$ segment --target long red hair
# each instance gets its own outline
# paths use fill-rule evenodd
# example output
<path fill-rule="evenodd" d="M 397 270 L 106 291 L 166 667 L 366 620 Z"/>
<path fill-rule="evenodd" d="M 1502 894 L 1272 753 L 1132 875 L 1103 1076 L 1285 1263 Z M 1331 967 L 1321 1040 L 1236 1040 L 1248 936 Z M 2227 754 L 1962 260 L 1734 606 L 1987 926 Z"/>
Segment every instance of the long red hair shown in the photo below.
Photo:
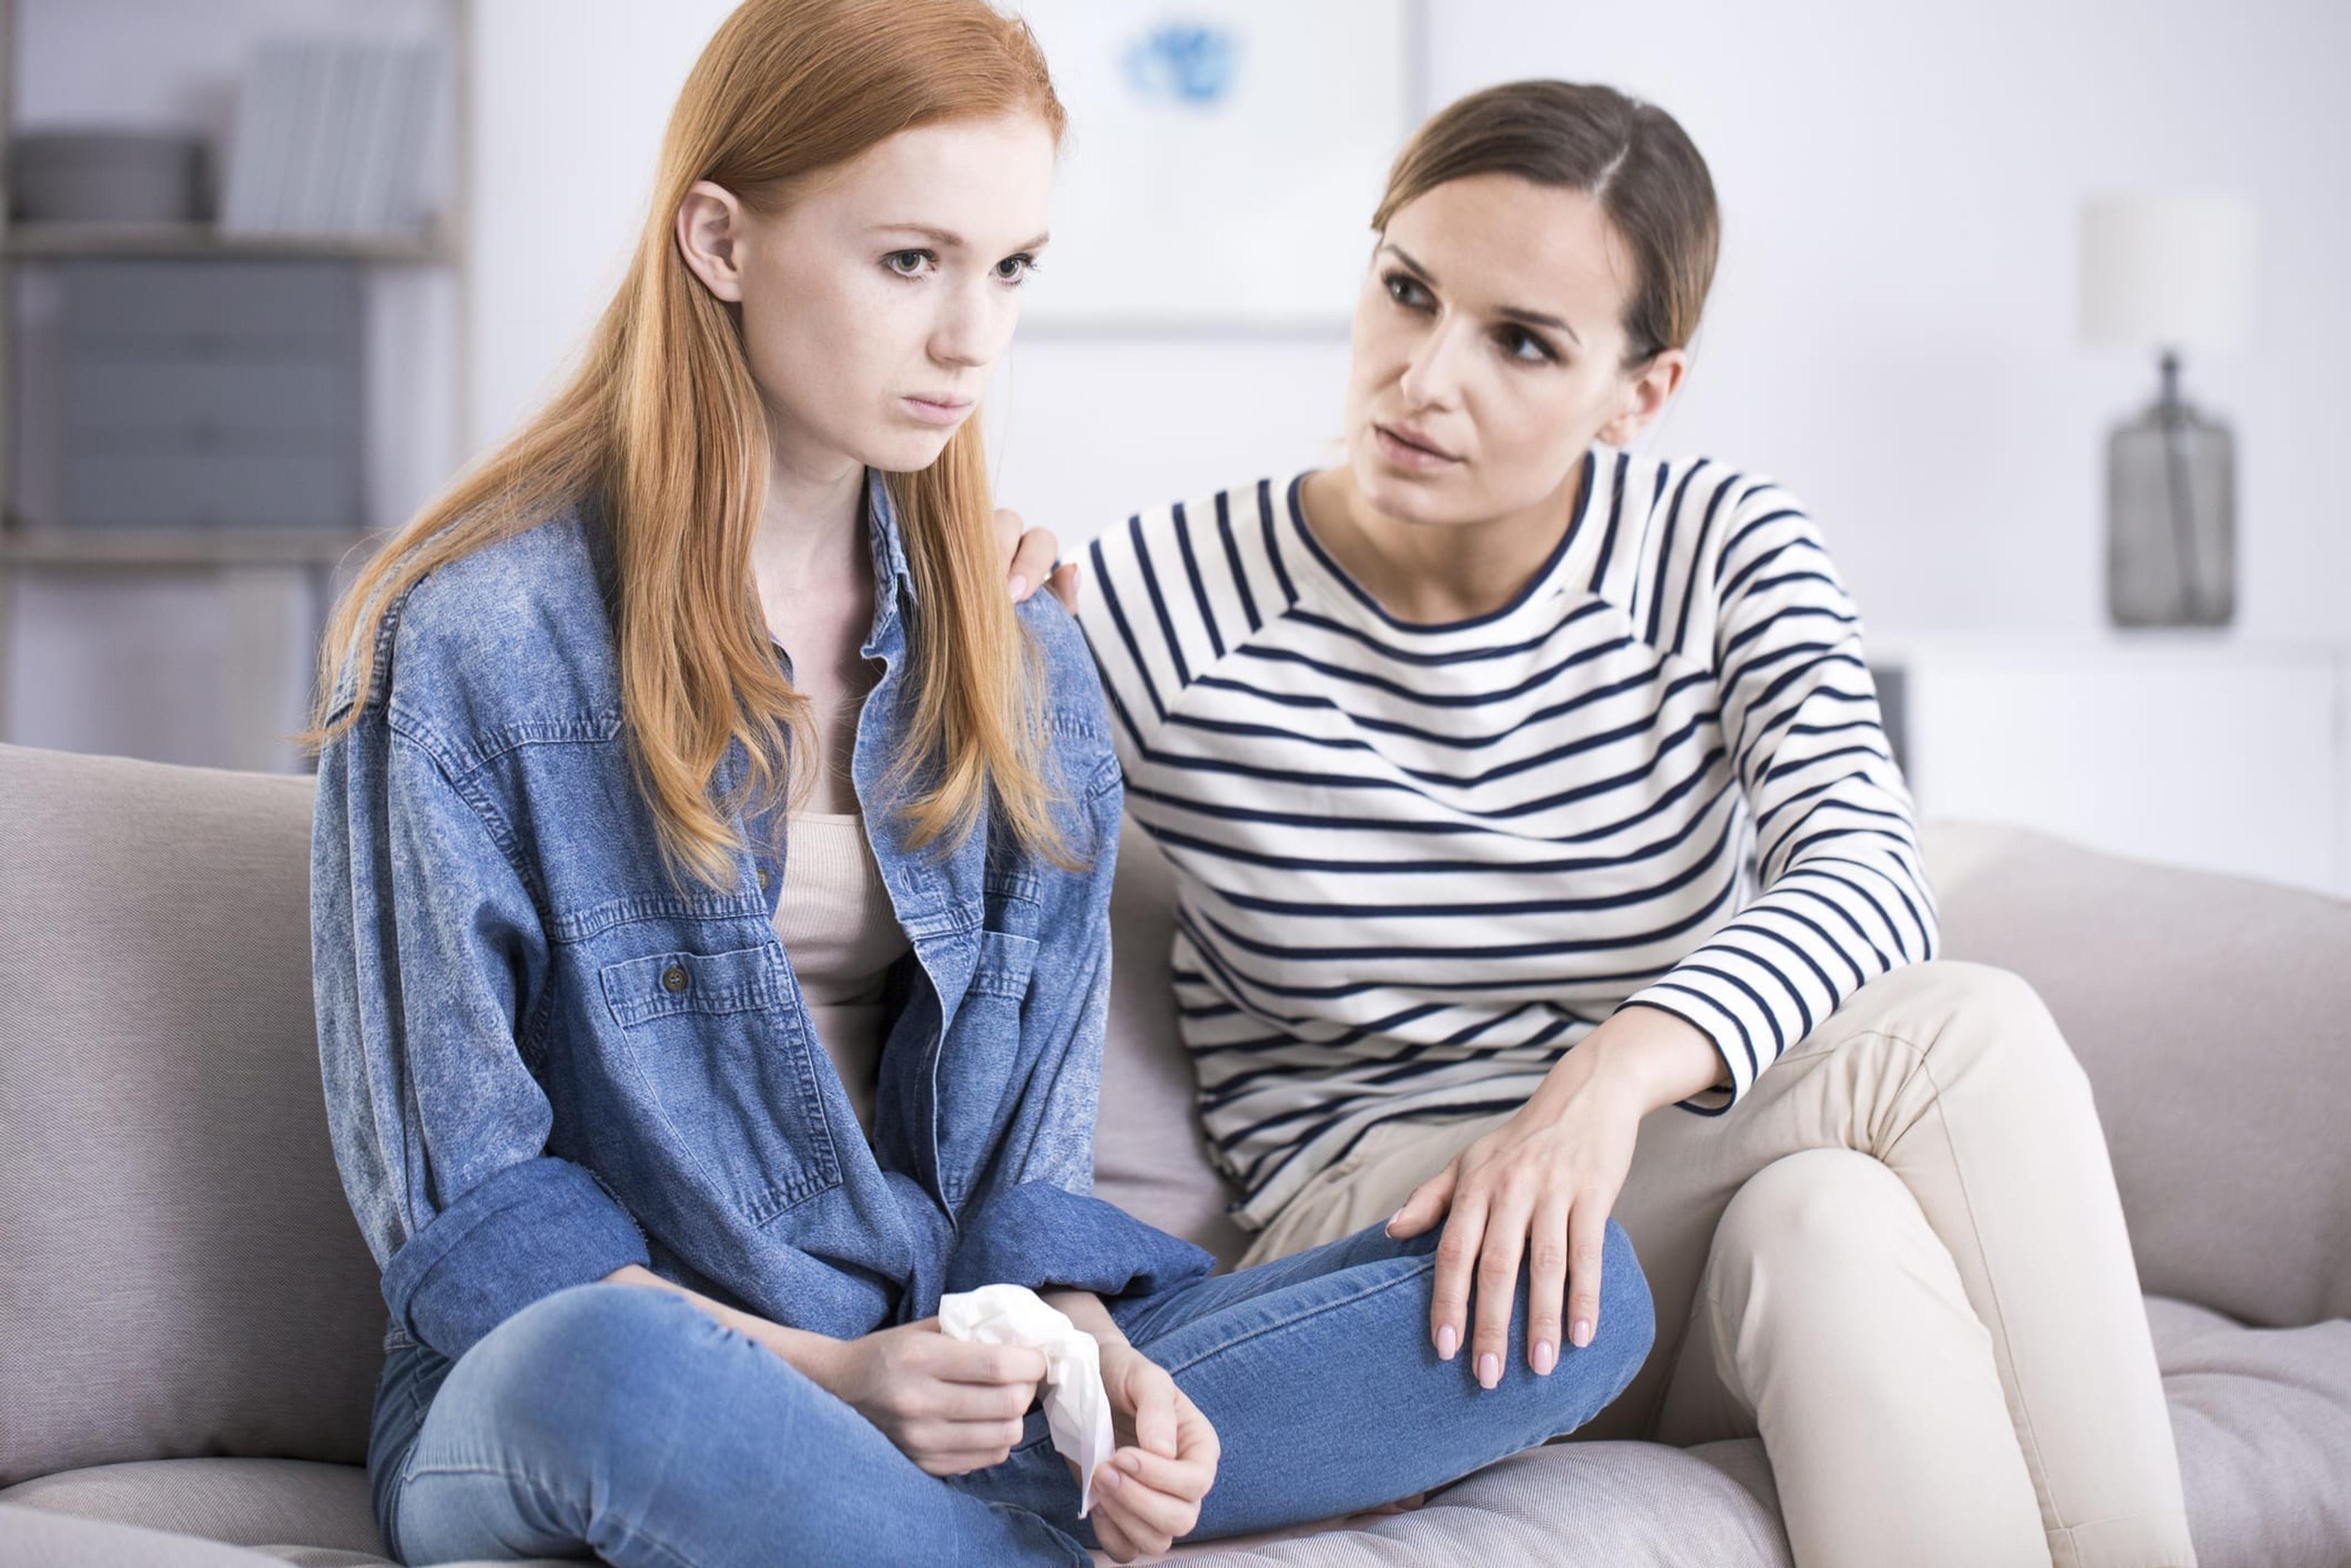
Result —
<path fill-rule="evenodd" d="M 592 494 L 609 520 L 618 570 L 617 642 L 623 706 L 638 772 L 674 864 L 719 886 L 734 875 L 735 810 L 789 792 L 791 737 L 811 735 L 809 705 L 777 667 L 752 584 L 748 558 L 770 462 L 762 403 L 732 313 L 688 270 L 674 242 L 675 214 L 693 183 L 711 180 L 763 214 L 783 207 L 804 180 L 904 130 L 956 119 L 1036 114 L 1059 140 L 1066 117 L 1028 27 L 978 0 L 746 0 L 705 46 L 672 112 L 646 215 L 629 270 L 591 334 L 578 371 L 544 408 L 413 517 L 364 569 L 334 611 L 321 651 L 320 705 L 308 741 L 319 747 L 354 724 L 377 674 L 373 627 L 405 591 L 435 568 L 526 529 Z M 916 847 L 962 836 L 989 807 L 1023 843 L 1061 861 L 1052 783 L 1040 768 L 1045 730 L 1030 648 L 1003 588 L 980 429 L 967 420 L 929 469 L 887 476 L 922 611 L 911 622 L 914 748 L 898 759 L 900 780 L 922 779 L 899 806 Z M 711 785 L 732 741 L 749 757 L 742 789 L 721 802 Z M 355 662 L 356 689 L 348 712 L 329 707 L 346 660 Z"/>

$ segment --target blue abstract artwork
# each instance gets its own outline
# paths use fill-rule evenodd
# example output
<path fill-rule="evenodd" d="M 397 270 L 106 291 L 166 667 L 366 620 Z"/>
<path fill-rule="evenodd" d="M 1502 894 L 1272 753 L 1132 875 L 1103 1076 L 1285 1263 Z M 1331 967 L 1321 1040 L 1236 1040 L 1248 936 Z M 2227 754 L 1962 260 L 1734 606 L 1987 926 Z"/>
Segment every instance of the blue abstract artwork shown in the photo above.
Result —
<path fill-rule="evenodd" d="M 1129 46 L 1124 54 L 1125 73 L 1130 87 L 1144 97 L 1210 109 L 1231 95 L 1240 60 L 1241 40 L 1232 29 L 1189 21 L 1169 21 L 1149 30 Z"/>

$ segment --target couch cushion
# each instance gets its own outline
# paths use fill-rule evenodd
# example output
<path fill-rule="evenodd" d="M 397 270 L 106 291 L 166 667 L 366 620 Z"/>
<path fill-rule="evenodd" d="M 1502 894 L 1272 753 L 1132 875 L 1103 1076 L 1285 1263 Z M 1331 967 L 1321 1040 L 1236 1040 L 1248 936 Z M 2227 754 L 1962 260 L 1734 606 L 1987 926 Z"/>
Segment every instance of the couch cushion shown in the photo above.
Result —
<path fill-rule="evenodd" d="M 366 1472 L 357 1466 L 267 1458 L 183 1458 L 100 1466 L 57 1473 L 0 1490 L 0 1504 L 22 1504 L 53 1512 L 133 1524 L 242 1545 L 297 1544 L 381 1556 L 385 1550 L 371 1511 Z"/>
<path fill-rule="evenodd" d="M 10 1568 L 399 1568 L 392 1560 L 377 1553 L 305 1545 L 279 1545 L 253 1549 L 133 1525 L 0 1503 L 0 1563 Z M 577 1568 L 577 1562 L 536 1559 L 450 1563 L 443 1568 Z"/>
<path fill-rule="evenodd" d="M 2284 1327 L 2351 1315 L 2351 1146 L 2335 1086 L 2351 1043 L 2351 903 L 2258 882 L 2117 858 L 2019 830 L 1938 821 L 1924 835 L 1949 956 L 2010 968 L 2030 981 L 2045 999 L 2093 1082 L 2146 1291 L 2204 1303 L 2251 1322 Z"/>
<path fill-rule="evenodd" d="M 1247 1249 L 1248 1238 L 1226 1213 L 1234 1195 L 1210 1165 L 1194 1106 L 1195 1088 L 1190 1063 L 1177 1036 L 1169 966 L 1176 899 L 1173 872 L 1161 849 L 1129 818 L 1122 829 L 1112 904 L 1113 983 L 1101 1082 L 1095 1180 L 1098 1195 L 1144 1221 L 1209 1249 L 1228 1267 Z"/>
<path fill-rule="evenodd" d="M 310 781 L 0 748 L 0 1486 L 67 1468 L 170 1456 L 236 1454 L 360 1461 L 385 1316 L 374 1267 L 348 1209 L 330 1155 L 312 1019 L 307 880 Z"/>
<path fill-rule="evenodd" d="M 2336 1321 L 2287 1330 L 2247 1329 L 2213 1312 L 2179 1301 L 2150 1298 L 2148 1311 L 2181 1462 L 2190 1527 L 2201 1568 L 2338 1568 L 2351 1562 L 2351 1322 Z"/>
<path fill-rule="evenodd" d="M 1682 1450 L 1654 1444 L 1622 1442 L 1558 1443 L 1515 1455 L 1435 1494 L 1417 1511 L 1352 1519 L 1343 1528 L 1180 1548 L 1171 1558 L 1189 1568 L 1393 1568 L 1405 1564 L 1475 1563 L 1480 1568 L 1792 1568 L 1790 1553 L 1759 1443 L 1751 1439 Z"/>
<path fill-rule="evenodd" d="M 26 1507 L 0 1506 L 0 1561 L 12 1568 L 276 1568 L 273 1559 L 237 1547 L 127 1525 L 52 1513 Z"/>

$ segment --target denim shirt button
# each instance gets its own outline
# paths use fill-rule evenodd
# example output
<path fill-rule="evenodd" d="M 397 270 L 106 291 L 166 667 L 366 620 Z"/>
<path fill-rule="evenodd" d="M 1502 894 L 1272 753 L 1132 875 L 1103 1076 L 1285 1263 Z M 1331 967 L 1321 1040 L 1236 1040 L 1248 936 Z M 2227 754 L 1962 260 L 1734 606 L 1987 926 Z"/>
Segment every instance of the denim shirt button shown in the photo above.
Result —
<path fill-rule="evenodd" d="M 672 965 L 662 973 L 661 982 L 664 989 L 672 993 L 683 992 L 690 983 L 688 974 L 682 966 Z"/>
<path fill-rule="evenodd" d="M 758 885 L 763 894 L 770 887 L 770 874 L 768 869 L 764 865 L 758 868 L 757 873 Z"/>

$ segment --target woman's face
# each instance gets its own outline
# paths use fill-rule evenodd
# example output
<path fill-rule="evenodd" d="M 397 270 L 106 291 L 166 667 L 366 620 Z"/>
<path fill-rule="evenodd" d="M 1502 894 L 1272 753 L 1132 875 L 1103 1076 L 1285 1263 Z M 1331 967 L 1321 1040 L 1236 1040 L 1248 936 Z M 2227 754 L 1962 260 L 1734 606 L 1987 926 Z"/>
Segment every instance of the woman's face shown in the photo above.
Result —
<path fill-rule="evenodd" d="M 1593 440 L 1627 441 L 1668 397 L 1682 366 L 1678 350 L 1627 372 L 1623 316 L 1635 280 L 1630 253 L 1597 203 L 1586 194 L 1503 174 L 1479 174 L 1437 185 L 1392 214 L 1356 308 L 1344 418 L 1350 472 L 1365 501 L 1388 517 L 1426 525 L 1484 522 L 1537 507 L 1560 491 Z"/>
<path fill-rule="evenodd" d="M 1043 244 L 1055 143 L 1041 120 L 956 120 L 900 132 L 815 179 L 776 214 L 754 213 L 716 183 L 697 183 L 679 209 L 678 237 L 686 262 L 719 298 L 737 301 L 749 367 L 765 402 L 778 459 L 812 475 L 855 464 L 897 473 L 927 467 L 975 408 L 993 363 L 1012 338 L 1026 272 Z"/>

